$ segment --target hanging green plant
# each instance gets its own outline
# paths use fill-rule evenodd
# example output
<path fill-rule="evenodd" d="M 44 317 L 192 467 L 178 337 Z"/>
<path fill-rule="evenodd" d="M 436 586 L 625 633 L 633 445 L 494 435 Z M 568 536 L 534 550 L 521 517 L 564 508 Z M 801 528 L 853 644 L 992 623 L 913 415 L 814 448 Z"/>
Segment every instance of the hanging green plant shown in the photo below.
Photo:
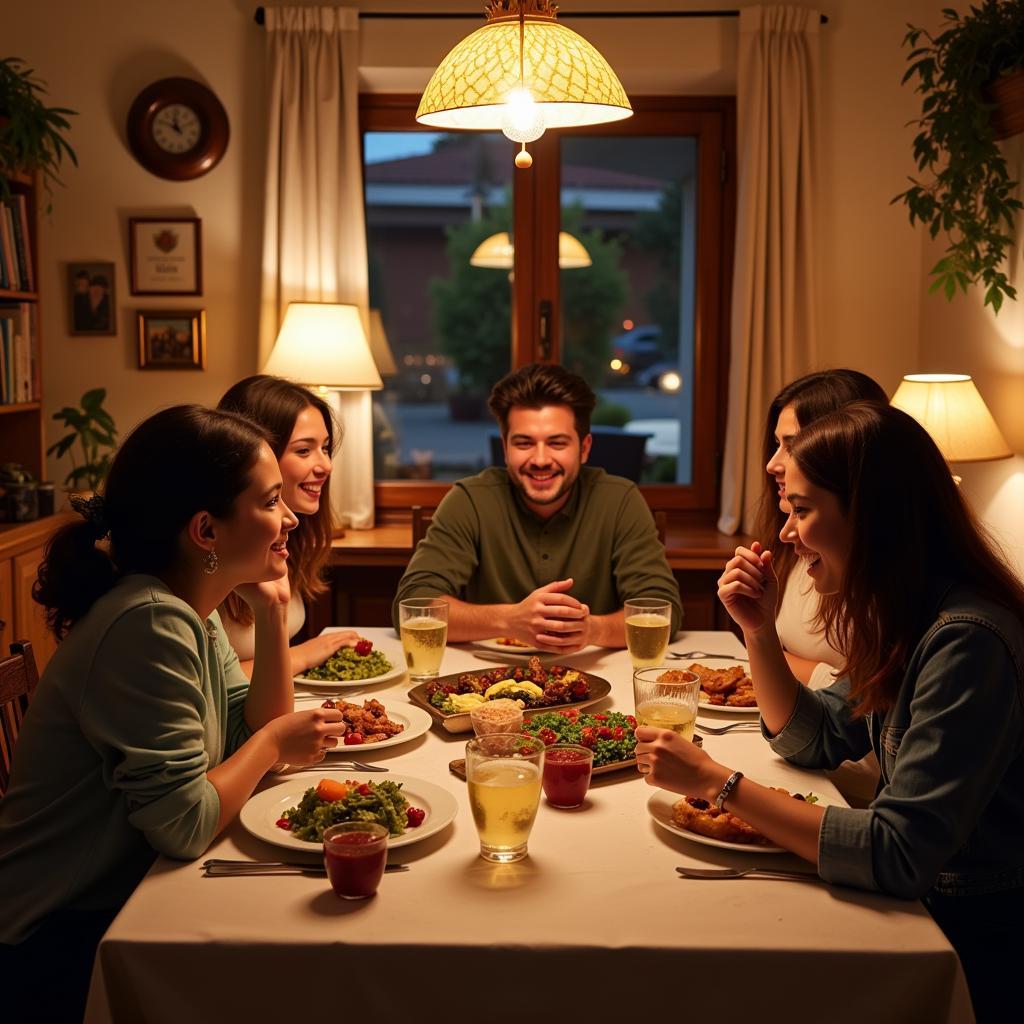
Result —
<path fill-rule="evenodd" d="M 911 177 L 912 187 L 891 200 L 907 205 L 911 224 L 918 221 L 927 226 L 933 239 L 943 231 L 951 242 L 929 274 L 934 278 L 928 292 L 942 290 L 948 299 L 980 282 L 985 290 L 984 302 L 998 312 L 1004 300 L 1017 298 L 1004 270 L 1007 253 L 1012 250 L 1014 219 L 1024 205 L 1014 194 L 1017 183 L 1009 177 L 1006 161 L 993 136 L 992 113 L 995 107 L 989 91 L 993 81 L 1024 69 L 1024 0 L 983 0 L 962 17 L 952 8 L 943 9 L 944 30 L 935 36 L 911 24 L 903 44 L 910 47 L 910 65 L 902 81 L 919 80 L 916 89 L 923 97 L 920 130 L 912 143 L 916 166 L 928 176 L 923 182 Z"/>
<path fill-rule="evenodd" d="M 65 156 L 77 167 L 76 154 L 63 134 L 71 128 L 67 118 L 77 112 L 61 107 L 47 107 L 40 97 L 47 95 L 44 83 L 33 77 L 35 72 L 19 57 L 0 58 L 0 198 L 9 199 L 11 194 L 5 177 L 16 172 L 41 173 L 46 191 L 52 194 L 54 186 L 63 184 L 57 174 Z"/>

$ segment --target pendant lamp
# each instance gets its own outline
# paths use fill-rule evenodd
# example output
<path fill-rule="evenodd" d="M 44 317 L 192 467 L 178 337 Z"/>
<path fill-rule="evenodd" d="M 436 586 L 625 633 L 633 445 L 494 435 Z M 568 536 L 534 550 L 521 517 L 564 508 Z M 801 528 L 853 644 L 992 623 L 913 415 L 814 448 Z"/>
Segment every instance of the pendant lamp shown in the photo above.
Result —
<path fill-rule="evenodd" d="M 533 163 L 525 145 L 539 138 L 547 128 L 564 128 L 612 122 L 632 115 L 632 107 L 618 78 L 601 54 L 581 36 L 557 22 L 557 6 L 550 0 L 492 0 L 485 6 L 486 24 L 458 43 L 435 70 L 421 98 L 415 120 L 432 128 L 464 130 L 499 130 L 523 147 L 516 157 L 516 167 L 526 168 Z"/>

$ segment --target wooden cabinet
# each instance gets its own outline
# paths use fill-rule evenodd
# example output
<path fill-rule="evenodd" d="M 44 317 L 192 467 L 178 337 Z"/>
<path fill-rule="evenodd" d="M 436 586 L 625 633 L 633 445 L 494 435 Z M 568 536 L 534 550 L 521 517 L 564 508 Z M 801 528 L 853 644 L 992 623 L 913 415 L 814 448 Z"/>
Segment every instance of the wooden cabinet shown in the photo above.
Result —
<path fill-rule="evenodd" d="M 56 529 L 71 519 L 66 513 L 24 524 L 9 524 L 0 528 L 0 637 L 3 655 L 7 653 L 9 642 L 16 640 L 28 640 L 32 643 L 37 667 L 40 674 L 56 648 L 55 639 L 46 626 L 44 610 L 32 598 L 32 590 L 48 539 Z"/>

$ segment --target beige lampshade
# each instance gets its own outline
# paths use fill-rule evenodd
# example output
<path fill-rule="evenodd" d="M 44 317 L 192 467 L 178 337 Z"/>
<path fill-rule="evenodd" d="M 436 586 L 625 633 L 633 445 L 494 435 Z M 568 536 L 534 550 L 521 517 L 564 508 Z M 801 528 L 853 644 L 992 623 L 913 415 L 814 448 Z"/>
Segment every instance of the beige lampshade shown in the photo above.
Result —
<path fill-rule="evenodd" d="M 486 238 L 474 251 L 469 261 L 472 266 L 494 269 L 512 269 L 514 265 L 514 246 L 507 232 L 500 232 Z M 577 269 L 590 266 L 592 261 L 586 249 L 580 241 L 567 232 L 560 231 L 558 260 L 560 269 Z"/>
<path fill-rule="evenodd" d="M 1010 457 L 1012 453 L 970 376 L 958 374 L 916 374 L 905 376 L 891 400 L 891 404 L 909 414 L 924 426 L 949 462 L 965 462 L 986 461 Z"/>
<path fill-rule="evenodd" d="M 523 85 L 541 112 L 544 128 L 560 128 L 611 122 L 631 116 L 632 108 L 620 81 L 601 54 L 581 36 L 556 21 L 555 5 L 546 0 L 494 0 L 486 7 L 487 23 L 457 44 L 438 66 L 423 93 L 416 116 L 417 122 L 438 129 L 503 130 L 508 114 L 506 102 L 511 92 Z M 522 84 L 520 80 L 520 4 L 523 10 Z"/>
<path fill-rule="evenodd" d="M 384 386 L 371 353 L 358 308 L 354 305 L 331 303 L 294 302 L 289 304 L 275 344 L 263 372 L 283 377 L 303 384 L 343 390 L 378 390 Z"/>
<path fill-rule="evenodd" d="M 372 356 L 379 372 L 382 377 L 395 375 L 397 369 L 383 324 L 380 310 L 370 308 L 370 336 L 369 341 Z"/>

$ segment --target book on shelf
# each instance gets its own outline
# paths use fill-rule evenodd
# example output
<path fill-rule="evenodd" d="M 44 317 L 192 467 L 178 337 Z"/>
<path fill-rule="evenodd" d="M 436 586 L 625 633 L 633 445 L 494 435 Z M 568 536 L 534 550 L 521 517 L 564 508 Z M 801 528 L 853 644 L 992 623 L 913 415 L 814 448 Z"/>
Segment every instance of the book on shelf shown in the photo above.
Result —
<path fill-rule="evenodd" d="M 39 400 L 38 361 L 38 339 L 36 329 L 35 309 L 32 303 L 0 304 L 0 404 L 14 404 L 31 402 Z"/>
<path fill-rule="evenodd" d="M 0 288 L 16 291 L 34 291 L 34 279 L 27 203 L 24 195 L 18 194 L 0 206 Z"/>

